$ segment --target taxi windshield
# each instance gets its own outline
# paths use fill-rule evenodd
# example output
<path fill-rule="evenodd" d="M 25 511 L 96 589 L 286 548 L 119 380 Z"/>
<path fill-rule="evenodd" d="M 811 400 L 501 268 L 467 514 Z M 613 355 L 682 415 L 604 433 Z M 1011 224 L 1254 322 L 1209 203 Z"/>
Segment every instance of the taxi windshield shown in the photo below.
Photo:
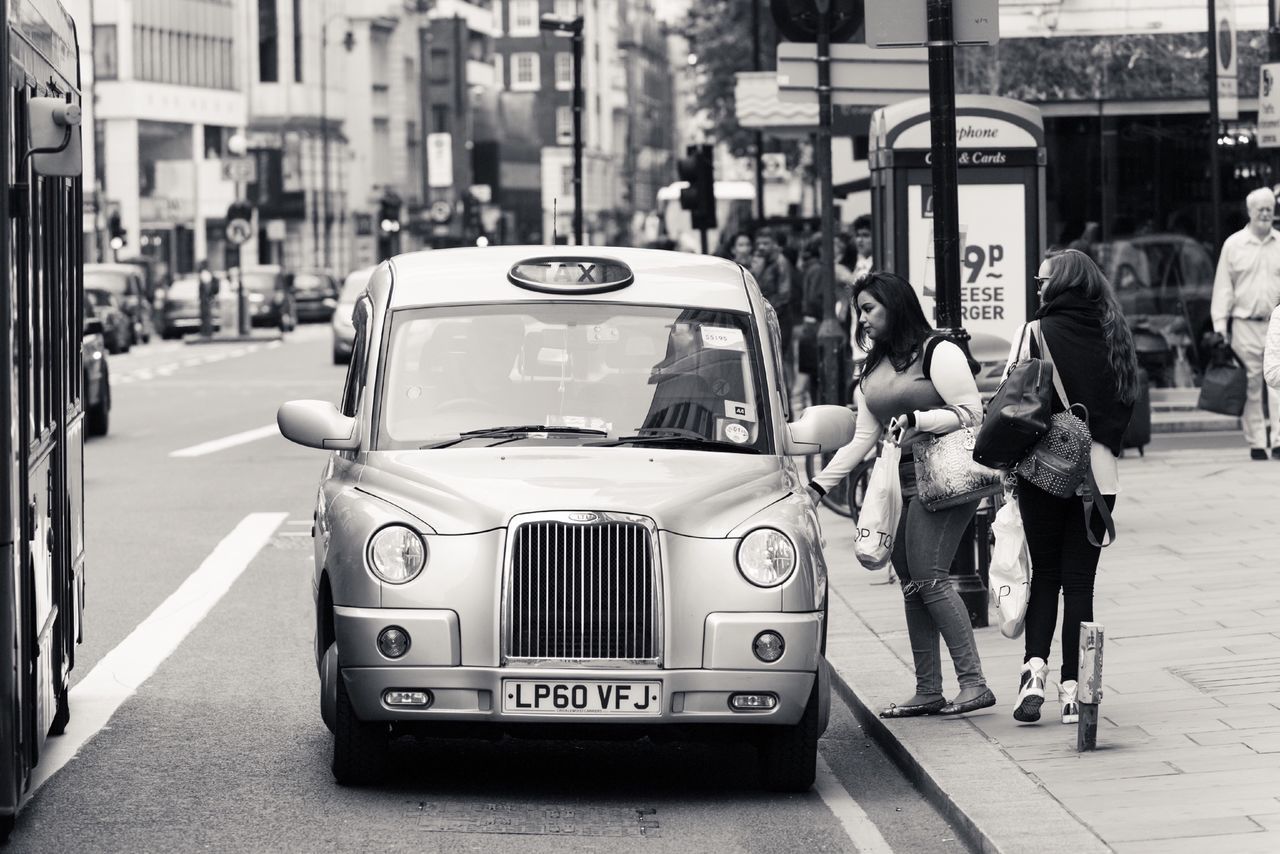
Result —
<path fill-rule="evenodd" d="M 766 452 L 768 409 L 762 390 L 764 371 L 756 336 L 749 314 L 728 311 L 605 303 L 561 302 L 401 309 L 393 315 L 380 389 L 374 449 L 483 446 L 506 441 L 569 443 L 614 447 L 635 444 L 704 450 Z"/>

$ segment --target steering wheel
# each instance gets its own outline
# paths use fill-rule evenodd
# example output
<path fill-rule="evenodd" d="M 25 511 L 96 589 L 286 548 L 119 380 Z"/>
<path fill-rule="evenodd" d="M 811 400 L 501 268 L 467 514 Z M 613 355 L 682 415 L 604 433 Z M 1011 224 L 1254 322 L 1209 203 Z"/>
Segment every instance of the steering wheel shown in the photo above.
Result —
<path fill-rule="evenodd" d="M 458 398 L 442 403 L 435 407 L 434 414 L 449 412 L 459 409 L 468 408 L 477 409 L 483 412 L 498 412 L 498 407 L 491 401 L 480 398 Z"/>

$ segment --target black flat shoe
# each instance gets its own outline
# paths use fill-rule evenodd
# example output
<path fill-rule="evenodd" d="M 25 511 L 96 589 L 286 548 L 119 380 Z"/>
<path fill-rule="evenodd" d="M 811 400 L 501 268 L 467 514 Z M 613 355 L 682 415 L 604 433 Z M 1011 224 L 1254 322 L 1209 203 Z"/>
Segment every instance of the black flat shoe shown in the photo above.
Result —
<path fill-rule="evenodd" d="M 940 713 L 946 706 L 948 702 L 944 699 L 940 699 L 921 704 L 903 705 L 892 704 L 879 713 L 879 717 L 887 719 L 934 715 Z"/>
<path fill-rule="evenodd" d="M 938 714 L 945 716 L 958 715 L 993 706 L 997 703 L 996 697 L 988 687 L 984 692 L 977 697 L 964 702 L 948 704 L 939 710 Z"/>

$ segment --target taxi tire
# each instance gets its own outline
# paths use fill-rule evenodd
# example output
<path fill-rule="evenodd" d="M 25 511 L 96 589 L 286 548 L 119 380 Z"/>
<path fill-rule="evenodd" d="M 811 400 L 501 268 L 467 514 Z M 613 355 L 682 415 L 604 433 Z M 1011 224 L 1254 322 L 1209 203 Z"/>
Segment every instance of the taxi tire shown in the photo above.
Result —
<path fill-rule="evenodd" d="M 337 782 L 345 786 L 359 786 L 378 782 L 383 776 L 389 749 L 389 735 L 386 723 L 371 723 L 362 721 L 356 716 L 345 687 L 345 681 L 339 672 L 337 678 L 336 691 L 337 695 L 334 734 L 334 747 L 332 771 Z"/>
<path fill-rule="evenodd" d="M 803 793 L 809 791 L 815 782 L 818 741 L 821 734 L 820 708 L 818 679 L 815 679 L 811 693 L 800 721 L 795 724 L 768 728 L 758 745 L 759 769 L 763 786 L 770 791 Z"/>

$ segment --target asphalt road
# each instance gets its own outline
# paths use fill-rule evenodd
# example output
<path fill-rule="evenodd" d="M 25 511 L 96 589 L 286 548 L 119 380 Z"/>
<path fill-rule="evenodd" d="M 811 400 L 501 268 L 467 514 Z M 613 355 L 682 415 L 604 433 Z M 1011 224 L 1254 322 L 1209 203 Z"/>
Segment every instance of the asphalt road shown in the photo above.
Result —
<path fill-rule="evenodd" d="M 402 742 L 386 783 L 369 789 L 339 788 L 330 776 L 331 737 L 319 718 L 312 640 L 310 521 L 323 454 L 292 445 L 270 430 L 278 404 L 290 398 L 336 398 L 344 372 L 331 365 L 327 326 L 309 326 L 276 344 L 194 346 L 160 341 L 110 359 L 114 396 L 110 436 L 89 442 L 86 467 L 88 580 L 85 640 L 77 653 L 69 733 L 50 742 L 42 784 L 28 803 L 6 850 L 18 852 L 353 851 L 445 851 L 776 852 L 849 851 L 951 852 L 964 849 L 955 832 L 864 735 L 838 698 L 822 746 L 819 785 L 807 795 L 772 795 L 758 789 L 753 749 L 734 745 L 514 741 Z M 268 532 L 257 546 L 231 554 L 247 524 Z"/>

